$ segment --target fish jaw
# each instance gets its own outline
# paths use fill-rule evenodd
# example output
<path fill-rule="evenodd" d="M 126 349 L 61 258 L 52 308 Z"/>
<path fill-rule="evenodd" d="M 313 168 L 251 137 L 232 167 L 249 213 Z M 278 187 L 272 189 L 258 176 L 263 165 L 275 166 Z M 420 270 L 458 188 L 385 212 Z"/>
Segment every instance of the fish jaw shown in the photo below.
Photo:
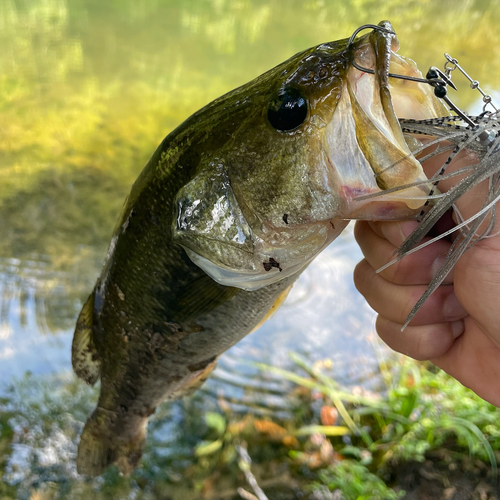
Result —
<path fill-rule="evenodd" d="M 278 227 L 266 222 L 259 233 L 253 231 L 243 214 L 232 189 L 223 172 L 216 175 L 212 172 L 203 171 L 177 193 L 175 203 L 177 208 L 173 228 L 174 241 L 181 245 L 192 262 L 202 269 L 217 282 L 223 285 L 253 291 L 291 276 L 300 274 L 314 258 L 340 234 L 349 222 L 342 220 L 331 222 L 314 222 L 304 225 L 299 229 Z M 209 218 L 203 216 L 207 213 L 211 214 Z"/>
<path fill-rule="evenodd" d="M 375 31 L 352 52 L 352 57 L 361 67 L 373 70 L 374 74 L 364 72 L 351 65 L 347 72 L 346 81 L 337 107 L 332 118 L 325 131 L 323 143 L 330 165 L 338 174 L 339 194 L 343 199 L 344 212 L 338 218 L 355 219 L 394 220 L 415 217 L 426 202 L 425 196 L 430 192 L 431 188 L 420 164 L 408 146 L 399 125 L 398 117 L 420 119 L 437 117 L 447 113 L 445 108 L 434 95 L 429 85 L 389 77 L 389 72 L 423 78 L 415 63 L 396 54 L 399 44 L 394 34 Z M 383 195 L 382 191 L 421 181 L 423 184 Z M 382 27 L 392 31 L 391 23 L 381 22 Z M 369 199 L 359 198 L 382 193 Z"/>

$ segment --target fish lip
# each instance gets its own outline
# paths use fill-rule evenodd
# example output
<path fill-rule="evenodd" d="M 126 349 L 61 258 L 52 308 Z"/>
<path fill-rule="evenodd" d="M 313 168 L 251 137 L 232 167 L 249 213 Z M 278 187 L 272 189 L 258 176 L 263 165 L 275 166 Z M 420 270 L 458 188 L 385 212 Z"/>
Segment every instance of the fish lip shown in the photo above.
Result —
<path fill-rule="evenodd" d="M 352 88 L 355 99 L 359 97 L 359 102 L 371 121 L 390 142 L 405 154 L 411 154 L 403 137 L 400 124 L 393 105 L 393 99 L 389 82 L 389 70 L 392 57 L 399 49 L 399 42 L 390 22 L 382 20 L 379 24 L 384 30 L 374 30 L 368 35 L 366 40 L 360 39 L 357 45 L 353 46 L 350 56 L 351 65 L 348 71 L 348 85 Z M 360 95 L 367 91 L 361 87 L 367 84 L 365 80 L 373 78 L 373 95 Z M 373 77 L 370 73 L 360 70 L 351 63 L 359 57 L 364 58 L 362 66 L 373 72 Z M 381 188 L 388 187 L 381 177 L 382 172 L 374 170 L 377 181 Z M 383 116 L 377 116 L 378 107 L 383 111 Z M 374 101 L 365 102 L 369 99 Z"/>
<path fill-rule="evenodd" d="M 395 109 L 389 78 L 391 64 L 396 56 L 398 65 L 411 66 L 405 59 L 395 54 L 400 46 L 390 22 L 381 22 L 384 31 L 377 30 L 357 40 L 348 47 L 348 67 L 339 102 L 330 122 L 326 127 L 323 145 L 330 168 L 336 170 L 343 203 L 341 218 L 352 219 L 371 218 L 367 206 L 376 207 L 377 202 L 381 206 L 375 211 L 380 213 L 382 206 L 393 206 L 394 210 L 391 218 L 384 214 L 384 219 L 409 218 L 419 213 L 426 199 L 415 199 L 429 194 L 430 183 L 414 186 L 385 198 L 381 197 L 364 200 L 355 199 L 365 194 L 382 193 L 384 190 L 410 184 L 416 181 L 427 181 L 421 165 L 411 152 L 405 140 Z M 409 109 L 418 108 L 422 105 L 413 93 L 399 93 L 398 97 L 409 98 Z M 351 155 L 341 151 L 335 142 L 340 133 L 344 150 L 354 151 Z M 361 70 L 353 65 L 354 60 Z M 363 68 L 374 72 L 363 72 Z M 429 118 L 439 115 L 428 115 Z"/>
<path fill-rule="evenodd" d="M 284 258 L 285 265 L 280 257 L 277 262 L 274 257 L 281 254 L 288 249 L 277 247 L 268 253 L 256 252 L 249 261 L 252 265 L 246 268 L 240 265 L 230 266 L 215 259 L 211 256 L 209 258 L 198 251 L 183 245 L 186 253 L 193 263 L 199 267 L 214 280 L 221 285 L 240 288 L 247 291 L 254 291 L 282 280 L 300 274 L 319 253 L 331 243 L 346 226 L 347 222 L 341 224 L 331 225 L 332 229 L 326 234 L 323 242 L 301 258 L 290 259 Z M 265 263 L 271 263 L 278 264 L 265 269 Z"/>
<path fill-rule="evenodd" d="M 253 251 L 246 248 L 231 241 L 224 241 L 214 237 L 210 237 L 198 233 L 194 236 L 192 235 L 188 236 L 184 234 L 177 234 L 174 238 L 175 242 L 184 248 L 191 260 L 194 260 L 192 256 L 196 256 L 201 261 L 208 260 L 214 265 L 223 269 L 231 269 L 231 265 L 224 261 L 224 258 L 219 258 L 218 252 L 214 255 L 207 253 L 206 245 L 199 244 L 201 241 L 208 242 L 210 246 L 215 245 L 219 250 L 221 255 L 228 259 L 228 252 L 230 252 L 232 261 L 242 263 L 250 263 L 247 272 L 255 272 L 255 266 L 253 265 Z"/>
<path fill-rule="evenodd" d="M 399 42 L 390 21 L 383 21 L 378 25 L 386 29 L 384 31 L 380 30 L 376 30 L 370 34 L 370 41 L 376 53 L 376 73 L 380 86 L 389 89 L 389 69 L 391 58 L 391 53 L 399 51 Z M 380 48 L 382 48 L 383 53 L 380 57 L 378 54 Z"/>

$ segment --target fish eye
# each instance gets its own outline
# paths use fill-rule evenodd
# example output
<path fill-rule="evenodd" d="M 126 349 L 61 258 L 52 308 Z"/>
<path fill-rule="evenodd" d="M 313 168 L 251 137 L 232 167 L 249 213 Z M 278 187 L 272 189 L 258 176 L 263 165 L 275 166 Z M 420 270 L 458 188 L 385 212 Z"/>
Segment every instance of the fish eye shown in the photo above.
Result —
<path fill-rule="evenodd" d="M 308 104 L 306 99 L 298 89 L 289 88 L 280 91 L 275 98 L 271 102 L 268 108 L 267 116 L 269 121 L 274 128 L 280 131 L 290 131 L 300 126 L 304 121 L 307 115 Z"/>

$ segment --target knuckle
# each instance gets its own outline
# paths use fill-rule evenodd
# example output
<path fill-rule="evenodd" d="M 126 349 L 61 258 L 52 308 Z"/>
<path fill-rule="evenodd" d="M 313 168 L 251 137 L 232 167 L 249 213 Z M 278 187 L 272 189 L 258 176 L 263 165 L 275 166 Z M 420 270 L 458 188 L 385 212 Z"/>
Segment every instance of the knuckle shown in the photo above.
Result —
<path fill-rule="evenodd" d="M 396 351 L 401 352 L 393 344 L 392 339 L 393 341 L 392 329 L 390 326 L 391 322 L 386 318 L 380 314 L 379 314 L 376 319 L 375 327 L 378 334 L 381 339 L 392 349 Z"/>
<path fill-rule="evenodd" d="M 404 322 L 407 317 L 413 309 L 415 305 L 416 305 L 422 294 L 422 289 L 416 285 L 411 287 L 405 287 L 407 292 L 403 302 L 402 301 L 403 306 L 401 309 L 401 315 Z M 422 311 L 421 308 L 417 313 Z M 423 304 L 425 305 L 421 307 L 423 307 L 427 304 Z"/>
<path fill-rule="evenodd" d="M 415 284 L 421 281 L 418 277 L 418 266 L 410 259 L 401 259 L 384 270 L 381 274 L 388 280 L 395 284 L 406 285 Z"/>
<path fill-rule="evenodd" d="M 404 278 L 405 274 L 403 265 L 403 261 L 398 261 L 393 264 L 384 270 L 379 274 L 387 280 L 395 284 L 400 284 L 404 282 Z"/>

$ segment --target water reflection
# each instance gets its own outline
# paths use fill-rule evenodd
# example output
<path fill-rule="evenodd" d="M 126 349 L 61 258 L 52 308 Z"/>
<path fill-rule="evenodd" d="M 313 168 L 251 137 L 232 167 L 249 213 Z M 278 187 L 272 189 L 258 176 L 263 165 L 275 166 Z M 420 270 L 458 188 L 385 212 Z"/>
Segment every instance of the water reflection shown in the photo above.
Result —
<path fill-rule="evenodd" d="M 201 394 L 190 401 L 163 407 L 151 425 L 149 447 L 143 466 L 131 482 L 111 473 L 91 484 L 73 483 L 75 444 L 83 422 L 93 406 L 95 393 L 71 376 L 69 351 L 74 320 L 99 271 L 114 224 L 129 187 L 163 137 L 200 106 L 309 46 L 349 35 L 357 26 L 389 18 L 398 32 L 403 54 L 415 59 L 423 69 L 444 63 L 443 49 L 459 59 L 464 68 L 489 91 L 497 89 L 500 72 L 500 0 L 398 1 L 346 0 L 109 0 L 0 0 L 0 325 L 0 421 L 0 496 L 14 498 L 100 498 L 137 496 L 159 498 L 164 484 L 176 485 L 170 498 L 197 498 L 197 494 L 179 482 L 187 473 L 172 457 L 184 456 L 189 467 L 192 447 L 205 431 L 199 428 L 200 414 L 214 406 L 221 390 L 237 411 L 270 412 L 284 416 L 289 410 L 289 385 L 274 379 L 253 379 L 257 371 L 240 360 L 251 358 L 277 365 L 287 365 L 289 350 L 299 351 L 312 359 L 332 357 L 337 377 L 351 384 L 369 378 L 376 369 L 376 358 L 369 340 L 374 317 L 352 286 L 351 270 L 360 256 L 349 232 L 321 255 L 296 285 L 282 309 L 261 330 L 243 340 L 222 358 L 219 368 Z M 464 83 L 454 100 L 462 107 L 477 106 L 477 97 Z"/>

